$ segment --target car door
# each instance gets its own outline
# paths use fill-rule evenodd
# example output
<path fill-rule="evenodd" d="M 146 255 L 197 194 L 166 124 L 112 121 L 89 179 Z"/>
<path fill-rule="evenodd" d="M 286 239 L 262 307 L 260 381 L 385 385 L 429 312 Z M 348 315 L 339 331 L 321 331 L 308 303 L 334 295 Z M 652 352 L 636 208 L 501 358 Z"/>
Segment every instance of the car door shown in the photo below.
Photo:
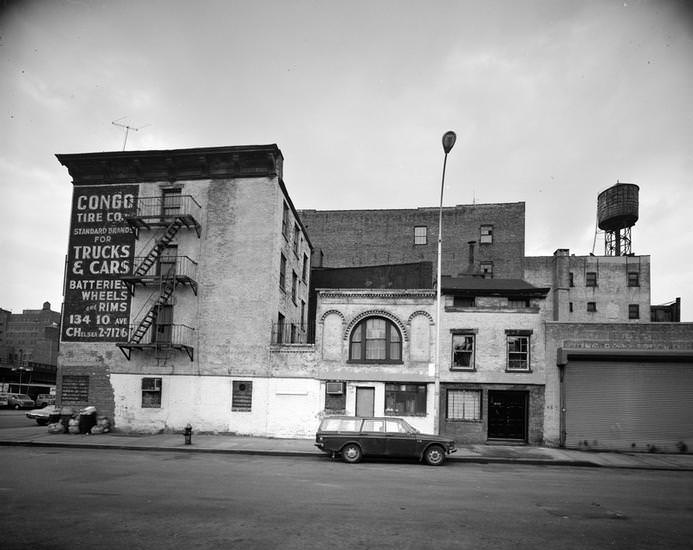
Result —
<path fill-rule="evenodd" d="M 417 447 L 416 434 L 410 432 L 404 423 L 399 419 L 394 418 L 386 420 L 386 451 L 388 456 L 399 457 L 413 457 L 417 456 Z"/>
<path fill-rule="evenodd" d="M 365 455 L 383 456 L 386 455 L 386 444 L 385 419 L 364 419 L 361 430 L 359 442 Z"/>

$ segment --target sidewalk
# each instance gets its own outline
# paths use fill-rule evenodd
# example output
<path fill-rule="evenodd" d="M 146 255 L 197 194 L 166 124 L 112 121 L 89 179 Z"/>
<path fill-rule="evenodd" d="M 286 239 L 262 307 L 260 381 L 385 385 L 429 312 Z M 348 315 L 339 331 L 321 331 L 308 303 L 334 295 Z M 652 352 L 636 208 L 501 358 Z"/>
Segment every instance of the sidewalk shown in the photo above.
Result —
<path fill-rule="evenodd" d="M 176 452 L 221 453 L 307 457 L 327 456 L 314 446 L 312 439 L 289 439 L 252 437 L 225 435 L 206 435 L 192 434 L 192 445 L 185 445 L 183 434 L 124 434 L 117 432 L 97 435 L 67 434 L 51 434 L 46 431 L 37 432 L 35 427 L 3 429 L 0 433 L 0 446 L 17 446 L 83 448 Z M 483 445 L 459 445 L 457 452 L 449 456 L 448 460 L 456 462 L 485 463 L 511 463 L 541 465 L 559 465 L 664 470 L 693 471 L 693 454 L 624 453 L 612 452 L 594 452 L 527 446 Z"/>

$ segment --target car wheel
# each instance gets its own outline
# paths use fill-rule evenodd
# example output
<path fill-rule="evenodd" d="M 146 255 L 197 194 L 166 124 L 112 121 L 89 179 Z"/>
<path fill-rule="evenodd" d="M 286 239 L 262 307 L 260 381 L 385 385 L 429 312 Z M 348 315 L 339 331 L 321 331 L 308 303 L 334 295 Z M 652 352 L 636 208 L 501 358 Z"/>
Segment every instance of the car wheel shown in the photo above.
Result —
<path fill-rule="evenodd" d="M 345 446 L 342 450 L 342 456 L 344 461 L 348 463 L 357 463 L 361 461 L 362 455 L 362 451 L 358 444 L 350 443 Z"/>
<path fill-rule="evenodd" d="M 42 419 L 36 419 L 37 424 L 41 426 L 46 426 L 49 422 L 48 420 Z"/>
<path fill-rule="evenodd" d="M 445 460 L 445 453 L 443 448 L 438 445 L 432 445 L 425 450 L 424 456 L 424 460 L 428 465 L 435 466 L 439 466 L 443 464 Z"/>

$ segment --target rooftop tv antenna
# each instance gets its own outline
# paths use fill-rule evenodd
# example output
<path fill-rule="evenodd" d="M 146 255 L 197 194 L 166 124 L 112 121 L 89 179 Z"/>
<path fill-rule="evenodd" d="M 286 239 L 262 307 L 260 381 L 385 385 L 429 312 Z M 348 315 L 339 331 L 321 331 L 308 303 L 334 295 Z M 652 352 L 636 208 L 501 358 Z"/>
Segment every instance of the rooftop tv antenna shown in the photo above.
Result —
<path fill-rule="evenodd" d="M 128 118 L 125 116 L 111 122 L 113 125 L 124 128 L 125 132 L 124 133 L 123 151 L 125 150 L 129 132 L 132 130 L 134 131 L 138 131 L 146 127 L 150 126 L 150 124 L 147 124 L 138 128 L 130 126 L 127 124 L 123 124 L 118 121 Z"/>

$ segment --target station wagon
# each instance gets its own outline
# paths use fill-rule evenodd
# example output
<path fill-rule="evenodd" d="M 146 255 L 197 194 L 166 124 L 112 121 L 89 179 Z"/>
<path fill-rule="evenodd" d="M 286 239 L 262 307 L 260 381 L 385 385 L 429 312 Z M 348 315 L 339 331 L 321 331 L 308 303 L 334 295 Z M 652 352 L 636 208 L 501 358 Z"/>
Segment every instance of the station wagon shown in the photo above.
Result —
<path fill-rule="evenodd" d="M 455 441 L 441 436 L 421 433 L 401 418 L 389 417 L 364 417 L 332 416 L 323 419 L 316 433 L 315 445 L 324 452 L 334 457 L 340 455 L 346 463 L 357 463 L 364 457 L 393 457 L 414 458 L 434 466 L 443 464 L 447 455 L 456 452 Z"/>

